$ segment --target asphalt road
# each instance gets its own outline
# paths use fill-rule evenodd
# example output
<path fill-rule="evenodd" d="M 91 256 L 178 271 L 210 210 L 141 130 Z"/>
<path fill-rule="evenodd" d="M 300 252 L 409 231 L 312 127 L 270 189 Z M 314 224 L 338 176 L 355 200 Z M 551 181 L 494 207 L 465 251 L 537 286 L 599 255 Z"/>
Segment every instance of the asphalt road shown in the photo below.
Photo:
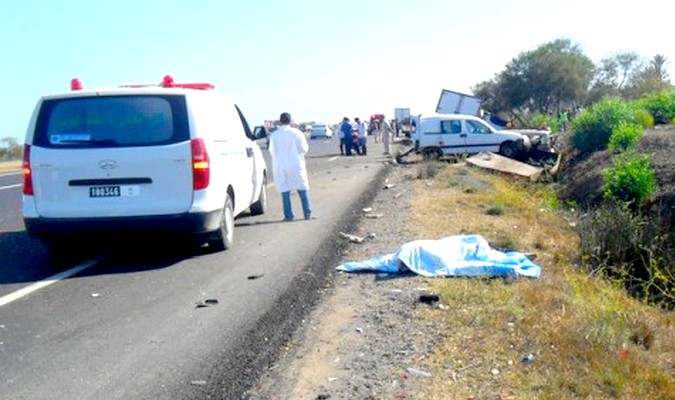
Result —
<path fill-rule="evenodd" d="M 214 254 L 186 250 L 181 244 L 161 241 L 83 243 L 74 251 L 72 265 L 53 266 L 42 244 L 26 235 L 20 215 L 20 175 L 0 173 L 0 399 L 239 399 L 264 369 L 270 366 L 297 325 L 321 296 L 321 289 L 339 261 L 338 250 L 343 245 L 337 233 L 355 226 L 363 207 L 379 188 L 385 167 L 381 144 L 370 144 L 369 156 L 340 157 L 336 139 L 311 141 L 307 163 L 310 176 L 310 194 L 317 220 L 283 223 L 280 197 L 272 183 L 269 188 L 269 212 L 261 216 L 244 215 L 236 220 L 234 248 Z M 302 215 L 298 197 L 293 197 L 296 214 Z"/>

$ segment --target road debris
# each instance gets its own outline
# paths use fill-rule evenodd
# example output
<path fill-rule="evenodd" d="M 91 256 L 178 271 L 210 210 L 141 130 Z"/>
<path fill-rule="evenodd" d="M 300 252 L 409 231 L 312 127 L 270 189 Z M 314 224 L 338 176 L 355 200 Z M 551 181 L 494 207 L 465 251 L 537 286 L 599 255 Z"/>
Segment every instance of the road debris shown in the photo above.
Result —
<path fill-rule="evenodd" d="M 345 238 L 351 242 L 356 243 L 362 243 L 366 240 L 363 238 L 352 234 L 348 234 L 343 232 L 339 232 L 339 235 L 344 238 Z"/>
<path fill-rule="evenodd" d="M 255 280 L 263 277 L 264 275 L 264 273 L 259 273 L 261 274 L 256 274 L 250 275 L 246 278 L 249 280 Z"/>
<path fill-rule="evenodd" d="M 200 308 L 207 307 L 215 305 L 216 305 L 220 302 L 216 299 L 212 299 L 214 298 L 210 299 L 207 299 L 196 303 L 196 308 Z"/>
<path fill-rule="evenodd" d="M 429 372 L 423 370 L 412 368 L 410 368 L 410 367 L 406 369 L 409 374 L 424 377 L 432 377 L 433 375 Z"/>
<path fill-rule="evenodd" d="M 418 297 L 419 302 L 430 305 L 432 305 L 440 300 L 439 296 L 435 294 L 423 294 Z"/>

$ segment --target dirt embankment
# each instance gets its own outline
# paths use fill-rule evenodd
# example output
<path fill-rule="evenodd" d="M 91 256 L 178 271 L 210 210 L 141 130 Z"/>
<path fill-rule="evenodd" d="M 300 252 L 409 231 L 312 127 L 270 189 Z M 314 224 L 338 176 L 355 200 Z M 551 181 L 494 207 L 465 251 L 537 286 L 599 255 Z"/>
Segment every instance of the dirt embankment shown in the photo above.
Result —
<path fill-rule="evenodd" d="M 651 165 L 655 173 L 657 189 L 650 199 L 650 210 L 651 214 L 662 219 L 666 224 L 675 225 L 675 125 L 660 125 L 646 130 L 637 148 L 638 153 L 649 155 Z M 562 199 L 575 201 L 579 206 L 584 207 L 597 204 L 602 198 L 602 171 L 611 166 L 614 155 L 610 149 L 593 153 L 585 157 L 581 157 L 573 151 L 569 143 L 569 137 L 563 137 L 561 142 L 561 152 L 563 156 L 563 167 L 560 177 L 560 189 L 559 194 Z"/>

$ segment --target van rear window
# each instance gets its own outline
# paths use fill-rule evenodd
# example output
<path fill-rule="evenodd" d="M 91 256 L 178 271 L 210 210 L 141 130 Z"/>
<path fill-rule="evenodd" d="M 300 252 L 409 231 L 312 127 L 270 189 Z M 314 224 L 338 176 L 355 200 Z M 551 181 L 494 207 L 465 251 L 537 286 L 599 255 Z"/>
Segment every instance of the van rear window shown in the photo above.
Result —
<path fill-rule="evenodd" d="M 189 134 L 184 96 L 135 95 L 133 96 L 108 96 L 82 97 L 48 100 L 44 102 L 38 117 L 34 141 L 35 145 L 47 147 L 119 147 L 159 145 L 175 143 L 189 139 Z"/>

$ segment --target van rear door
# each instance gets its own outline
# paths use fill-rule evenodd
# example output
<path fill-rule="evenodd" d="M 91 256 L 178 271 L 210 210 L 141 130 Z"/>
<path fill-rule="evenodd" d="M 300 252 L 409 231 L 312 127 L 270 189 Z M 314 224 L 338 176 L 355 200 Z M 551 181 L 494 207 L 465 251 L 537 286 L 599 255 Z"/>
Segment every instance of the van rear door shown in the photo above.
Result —
<path fill-rule="evenodd" d="M 39 216 L 47 218 L 78 218 L 121 217 L 176 214 L 186 212 L 190 207 L 193 195 L 192 184 L 191 149 L 184 96 L 173 95 L 100 95 L 57 98 L 44 101 L 37 119 L 31 153 L 35 206 Z"/>

